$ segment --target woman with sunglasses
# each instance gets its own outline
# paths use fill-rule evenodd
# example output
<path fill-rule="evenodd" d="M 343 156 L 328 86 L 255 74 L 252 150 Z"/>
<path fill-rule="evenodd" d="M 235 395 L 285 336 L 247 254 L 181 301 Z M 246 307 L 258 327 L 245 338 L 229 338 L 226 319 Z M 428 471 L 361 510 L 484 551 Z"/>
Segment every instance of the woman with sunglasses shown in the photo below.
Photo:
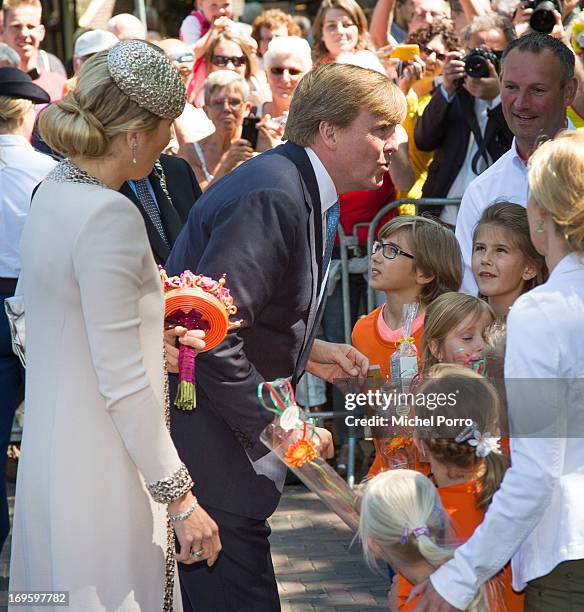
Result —
<path fill-rule="evenodd" d="M 274 118 L 282 118 L 282 124 L 288 111 L 294 91 L 300 80 L 312 67 L 311 53 L 309 45 L 306 40 L 295 36 L 275 38 L 269 43 L 267 51 L 264 56 L 264 64 L 271 93 L 271 101 L 267 102 L 257 109 L 257 116 L 269 115 Z"/>
<path fill-rule="evenodd" d="M 406 96 L 408 104 L 408 113 L 402 125 L 408 133 L 408 144 L 410 160 L 414 176 L 413 186 L 408 190 L 398 190 L 398 198 L 421 198 L 423 186 L 427 178 L 428 168 L 432 161 L 433 151 L 422 151 L 417 148 L 414 139 L 414 130 L 417 122 L 429 102 L 436 87 L 437 79 L 442 76 L 446 53 L 460 49 L 461 44 L 452 26 L 444 23 L 432 23 L 414 32 L 407 40 L 408 44 L 417 44 L 420 49 L 420 56 L 413 61 L 404 63 L 402 74 L 397 84 Z"/>

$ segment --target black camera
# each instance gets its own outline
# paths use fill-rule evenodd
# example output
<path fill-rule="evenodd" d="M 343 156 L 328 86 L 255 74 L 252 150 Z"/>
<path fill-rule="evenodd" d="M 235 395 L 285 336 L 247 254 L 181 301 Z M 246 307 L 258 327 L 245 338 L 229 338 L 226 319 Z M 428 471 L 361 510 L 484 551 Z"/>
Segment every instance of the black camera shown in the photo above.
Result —
<path fill-rule="evenodd" d="M 555 25 L 555 20 L 554 11 L 558 11 L 561 15 L 563 11 L 562 0 L 531 0 L 524 4 L 525 8 L 530 8 L 534 10 L 530 19 L 530 26 L 532 30 L 548 34 L 551 33 Z"/>
<path fill-rule="evenodd" d="M 476 48 L 463 57 L 465 71 L 467 75 L 473 78 L 484 78 L 490 75 L 488 64 L 488 60 L 492 63 L 498 74 L 500 66 L 499 57 L 493 52 L 489 50 L 480 48 Z"/>

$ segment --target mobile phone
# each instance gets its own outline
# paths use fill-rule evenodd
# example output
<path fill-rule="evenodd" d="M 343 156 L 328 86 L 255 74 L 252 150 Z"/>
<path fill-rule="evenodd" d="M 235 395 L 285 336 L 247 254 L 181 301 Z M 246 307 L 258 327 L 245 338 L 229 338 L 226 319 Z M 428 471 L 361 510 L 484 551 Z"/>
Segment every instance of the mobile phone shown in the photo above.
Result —
<path fill-rule="evenodd" d="M 257 117 L 253 116 L 249 116 L 243 119 L 241 138 L 247 140 L 255 151 L 257 144 L 258 136 L 258 132 L 257 123 L 261 120 Z"/>
<path fill-rule="evenodd" d="M 402 61 L 411 61 L 415 59 L 415 57 L 420 55 L 420 47 L 416 44 L 402 44 L 404 45 L 399 45 L 391 52 L 390 57 L 398 59 Z"/>

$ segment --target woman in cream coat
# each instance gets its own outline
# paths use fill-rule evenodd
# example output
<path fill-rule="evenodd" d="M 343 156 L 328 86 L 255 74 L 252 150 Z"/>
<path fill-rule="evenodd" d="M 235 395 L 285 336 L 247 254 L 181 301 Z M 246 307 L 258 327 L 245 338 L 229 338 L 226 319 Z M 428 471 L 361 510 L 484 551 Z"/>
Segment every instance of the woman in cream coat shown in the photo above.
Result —
<path fill-rule="evenodd" d="M 182 112 L 185 96 L 181 78 L 159 50 L 141 41 L 125 41 L 91 59 L 80 72 L 77 89 L 41 115 L 41 132 L 51 147 L 69 157 L 47 176 L 35 195 L 22 240 L 22 275 L 18 289 L 24 293 L 27 329 L 26 414 L 17 486 L 10 575 L 10 591 L 69 591 L 69 609 L 77 611 L 153 611 L 181 609 L 172 538 L 167 531 L 167 512 L 172 522 L 181 548 L 176 558 L 184 563 L 206 560 L 212 565 L 220 549 L 217 527 L 191 494 L 192 482 L 173 445 L 164 419 L 163 302 L 160 279 L 149 247 L 143 219 L 134 205 L 117 191 L 125 180 L 146 177 L 170 136 L 171 121 Z"/>

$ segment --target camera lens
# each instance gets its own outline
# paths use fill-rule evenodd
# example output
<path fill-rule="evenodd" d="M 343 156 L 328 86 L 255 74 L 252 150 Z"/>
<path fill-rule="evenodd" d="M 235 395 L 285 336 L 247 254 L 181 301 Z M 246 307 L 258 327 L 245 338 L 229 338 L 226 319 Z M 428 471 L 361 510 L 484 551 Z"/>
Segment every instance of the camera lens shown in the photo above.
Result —
<path fill-rule="evenodd" d="M 489 76 L 489 70 L 488 66 L 487 61 L 482 55 L 471 53 L 466 57 L 465 62 L 465 71 L 470 77 L 475 78 L 483 78 Z"/>
<path fill-rule="evenodd" d="M 534 11 L 530 19 L 530 25 L 533 30 L 548 34 L 552 32 L 555 22 L 554 10 L 556 10 L 556 5 L 551 0 L 545 0 L 539 3 L 534 7 Z"/>

